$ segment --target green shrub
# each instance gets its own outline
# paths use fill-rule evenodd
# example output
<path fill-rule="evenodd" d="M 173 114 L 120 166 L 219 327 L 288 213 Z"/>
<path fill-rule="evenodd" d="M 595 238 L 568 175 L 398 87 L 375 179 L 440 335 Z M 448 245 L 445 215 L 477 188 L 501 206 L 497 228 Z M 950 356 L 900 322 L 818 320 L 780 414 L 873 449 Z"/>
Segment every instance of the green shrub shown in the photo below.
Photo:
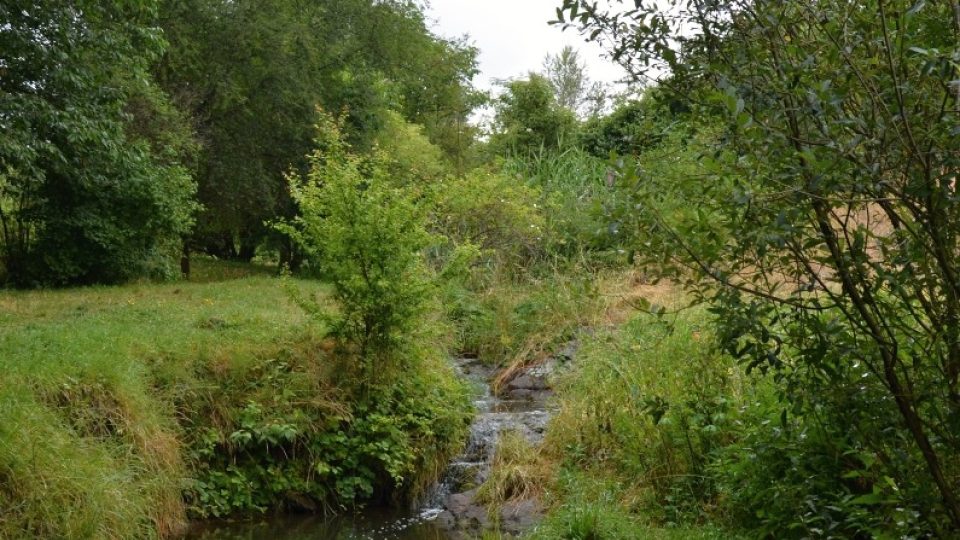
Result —
<path fill-rule="evenodd" d="M 468 406 L 465 391 L 440 353 L 424 359 L 405 378 L 378 392 L 374 398 L 349 392 L 327 354 L 317 354 L 317 342 L 306 341 L 281 352 L 279 357 L 266 356 L 251 364 L 220 373 L 206 372 L 199 387 L 207 390 L 185 396 L 184 406 L 191 410 L 186 437 L 193 477 L 186 492 L 190 513 L 203 517 L 258 513 L 277 508 L 315 508 L 335 512 L 370 502 L 400 502 L 419 493 L 443 470 L 441 465 L 458 448 L 466 425 Z"/>
<path fill-rule="evenodd" d="M 301 213 L 294 225 L 283 227 L 305 251 L 309 260 L 332 285 L 338 311 L 320 311 L 315 313 L 325 320 L 331 332 L 340 342 L 341 353 L 354 355 L 360 365 L 360 379 L 365 383 L 387 376 L 398 360 L 404 360 L 403 348 L 410 333 L 419 321 L 430 295 L 430 277 L 421 252 L 430 244 L 424 211 L 415 202 L 410 190 L 392 184 L 386 166 L 386 157 L 376 153 L 364 158 L 353 154 L 340 135 L 339 121 L 321 111 L 318 126 L 318 148 L 309 158 L 311 169 L 303 182 L 291 177 L 291 191 Z"/>
<path fill-rule="evenodd" d="M 494 265 L 506 265 L 512 270 L 518 270 L 543 253 L 544 241 L 544 215 L 539 191 L 504 175 L 477 170 L 459 178 L 446 178 L 434 187 L 434 226 L 454 245 L 473 244 L 484 251 L 485 259 Z"/>
<path fill-rule="evenodd" d="M 414 184 L 430 183 L 438 180 L 446 174 L 448 167 L 442 149 L 431 142 L 425 134 L 423 127 L 406 121 L 399 113 L 389 110 L 384 113 L 384 124 L 378 133 L 376 139 L 377 144 L 388 158 L 388 169 L 391 175 L 401 181 Z"/>

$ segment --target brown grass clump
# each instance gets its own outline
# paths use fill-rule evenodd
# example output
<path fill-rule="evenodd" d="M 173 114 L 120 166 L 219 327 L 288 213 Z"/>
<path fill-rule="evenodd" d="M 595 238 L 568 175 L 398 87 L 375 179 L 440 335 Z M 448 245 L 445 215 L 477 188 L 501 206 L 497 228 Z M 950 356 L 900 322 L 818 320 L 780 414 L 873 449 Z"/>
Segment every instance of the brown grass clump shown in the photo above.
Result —
<path fill-rule="evenodd" d="M 493 512 L 509 501 L 530 499 L 541 496 L 553 476 L 555 465 L 547 459 L 523 437 L 521 433 L 514 431 L 508 431 L 501 434 L 498 441 L 490 475 L 477 491 L 477 501 L 488 505 Z"/>

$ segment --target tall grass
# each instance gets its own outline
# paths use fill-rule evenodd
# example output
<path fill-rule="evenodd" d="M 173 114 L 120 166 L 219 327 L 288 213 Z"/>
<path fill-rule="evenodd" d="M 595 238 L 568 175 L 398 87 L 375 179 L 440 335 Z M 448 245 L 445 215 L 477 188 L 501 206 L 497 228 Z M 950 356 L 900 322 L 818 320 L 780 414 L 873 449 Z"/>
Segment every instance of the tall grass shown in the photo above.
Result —
<path fill-rule="evenodd" d="M 0 496 L 4 510 L 0 517 L 0 536 L 129 538 L 167 535 L 182 525 L 185 516 L 181 498 L 182 480 L 186 475 L 174 396 L 157 390 L 164 378 L 186 384 L 196 380 L 192 373 L 201 365 L 220 363 L 235 365 L 251 362 L 266 349 L 277 349 L 303 331 L 306 321 L 274 278 L 248 278 L 229 282 L 209 284 L 184 283 L 91 288 L 64 291 L 0 292 L 0 408 L 3 412 L 0 427 Z"/>
<path fill-rule="evenodd" d="M 736 439 L 741 408 L 751 400 L 769 398 L 764 387 L 749 382 L 733 360 L 716 352 L 713 342 L 711 316 L 701 307 L 686 308 L 683 297 L 667 285 L 643 285 L 637 275 L 626 275 L 619 283 L 613 280 L 601 289 L 611 296 L 601 321 L 590 335 L 584 335 L 572 369 L 554 379 L 557 409 L 548 426 L 542 459 L 559 465 L 544 489 L 551 509 L 545 522 L 531 537 L 536 538 L 726 538 L 730 535 L 704 524 L 725 522 L 723 497 L 713 465 L 716 454 Z M 648 302 L 666 307 L 668 314 L 657 316 L 635 308 Z"/>
<path fill-rule="evenodd" d="M 606 217 L 606 208 L 610 206 L 616 193 L 608 183 L 609 164 L 577 147 L 571 147 L 561 150 L 540 149 L 525 156 L 512 157 L 503 163 L 503 173 L 541 189 L 549 235 L 549 253 L 568 257 L 584 250 L 609 250 L 615 239 L 611 232 L 610 224 Z"/>

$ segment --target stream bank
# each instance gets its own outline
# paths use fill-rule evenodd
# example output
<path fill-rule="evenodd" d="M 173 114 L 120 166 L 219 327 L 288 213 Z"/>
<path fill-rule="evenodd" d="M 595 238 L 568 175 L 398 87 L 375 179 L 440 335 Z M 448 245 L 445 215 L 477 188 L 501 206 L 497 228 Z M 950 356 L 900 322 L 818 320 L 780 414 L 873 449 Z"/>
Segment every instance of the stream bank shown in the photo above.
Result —
<path fill-rule="evenodd" d="M 406 510 L 366 509 L 359 512 L 325 519 L 317 516 L 293 515 L 272 516 L 256 522 L 232 523 L 208 523 L 195 528 L 187 539 L 220 540 L 457 540 L 479 537 L 486 530 L 497 530 L 505 536 L 516 536 L 538 523 L 544 510 L 536 499 L 508 501 L 499 511 L 498 519 L 491 519 L 486 506 L 476 501 L 477 488 L 489 477 L 499 435 L 506 431 L 515 431 L 532 445 L 541 444 L 550 414 L 548 401 L 552 393 L 548 381 L 553 372 L 568 363 L 577 350 L 575 341 L 554 357 L 537 366 L 520 370 L 504 387 L 503 396 L 494 395 L 490 385 L 497 371 L 473 358 L 455 359 L 457 370 L 474 386 L 476 415 L 470 427 L 468 440 L 462 453 L 452 460 L 443 476 L 419 506 Z"/>

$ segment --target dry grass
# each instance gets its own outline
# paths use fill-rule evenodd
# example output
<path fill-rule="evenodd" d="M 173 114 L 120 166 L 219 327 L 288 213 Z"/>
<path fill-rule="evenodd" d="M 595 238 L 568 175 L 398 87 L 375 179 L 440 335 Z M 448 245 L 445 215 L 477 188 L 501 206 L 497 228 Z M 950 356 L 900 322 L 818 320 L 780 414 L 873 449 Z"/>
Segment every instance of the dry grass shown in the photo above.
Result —
<path fill-rule="evenodd" d="M 490 475 L 477 491 L 477 501 L 488 505 L 493 514 L 507 502 L 513 500 L 522 500 L 540 497 L 553 475 L 557 465 L 548 460 L 519 433 L 515 431 L 508 431 L 501 434 L 498 441 Z"/>
<path fill-rule="evenodd" d="M 575 317 L 568 316 L 563 320 L 547 320 L 540 331 L 526 336 L 522 346 L 511 358 L 492 383 L 493 392 L 498 392 L 522 370 L 543 362 L 553 354 L 557 345 L 556 335 L 562 332 L 573 334 L 585 328 L 599 329 L 603 328 L 612 329 L 629 320 L 644 304 L 662 306 L 669 309 L 680 307 L 684 298 L 683 293 L 670 282 L 664 281 L 654 284 L 649 282 L 643 270 L 634 268 L 626 272 L 621 271 L 598 277 L 596 290 L 592 299 L 569 295 L 567 300 L 575 305 L 569 310 L 576 313 Z"/>

